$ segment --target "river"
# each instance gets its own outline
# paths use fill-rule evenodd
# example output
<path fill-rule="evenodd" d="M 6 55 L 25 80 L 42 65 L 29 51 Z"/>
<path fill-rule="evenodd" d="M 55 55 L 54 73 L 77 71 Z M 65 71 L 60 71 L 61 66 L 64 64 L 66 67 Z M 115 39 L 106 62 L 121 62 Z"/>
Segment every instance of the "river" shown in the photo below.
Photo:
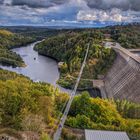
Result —
<path fill-rule="evenodd" d="M 35 51 L 33 49 L 35 45 L 36 44 L 41 41 L 37 41 L 39 42 L 32 43 L 26 46 L 25 46 L 18 48 L 12 49 L 12 51 L 13 51 L 20 55 L 24 61 L 26 65 L 26 67 L 17 67 L 15 68 L 7 66 L 0 66 L 0 68 L 15 72 L 27 76 L 35 82 L 40 82 L 38 81 L 49 83 L 54 86 L 59 88 L 62 92 L 66 92 L 70 93 L 72 91 L 61 87 L 56 84 L 56 82 L 59 78 L 60 74 L 58 69 L 58 65 L 56 61 L 48 57 L 40 55 Z"/>

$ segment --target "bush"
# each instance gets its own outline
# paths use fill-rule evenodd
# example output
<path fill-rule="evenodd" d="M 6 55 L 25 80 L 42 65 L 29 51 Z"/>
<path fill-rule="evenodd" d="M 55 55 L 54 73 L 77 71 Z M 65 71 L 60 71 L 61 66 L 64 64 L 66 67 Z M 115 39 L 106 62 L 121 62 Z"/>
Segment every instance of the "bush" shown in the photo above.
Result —
<path fill-rule="evenodd" d="M 42 133 L 40 140 L 51 140 L 50 136 L 48 134 L 44 133 Z"/>
<path fill-rule="evenodd" d="M 130 119 L 126 119 L 121 116 L 117 110 L 117 108 L 115 102 L 111 100 L 107 100 L 98 98 L 92 98 L 87 94 L 89 93 L 83 93 L 83 94 L 75 96 L 70 109 L 69 115 L 65 124 L 71 127 L 79 128 L 84 129 L 110 130 L 121 131 L 125 131 L 129 133 L 127 134 L 133 134 L 137 135 L 139 134 L 140 124 L 139 120 Z"/>

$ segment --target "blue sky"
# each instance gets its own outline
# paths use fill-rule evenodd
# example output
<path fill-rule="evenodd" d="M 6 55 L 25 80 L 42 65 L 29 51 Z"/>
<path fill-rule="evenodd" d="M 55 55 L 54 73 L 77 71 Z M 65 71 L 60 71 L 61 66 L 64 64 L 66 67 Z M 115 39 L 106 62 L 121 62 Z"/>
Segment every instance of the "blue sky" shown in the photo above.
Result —
<path fill-rule="evenodd" d="M 75 26 L 86 27 L 103 26 L 109 24 L 116 24 L 124 22 L 140 22 L 140 0 L 0 0 L 0 25 L 19 25 L 50 26 Z"/>

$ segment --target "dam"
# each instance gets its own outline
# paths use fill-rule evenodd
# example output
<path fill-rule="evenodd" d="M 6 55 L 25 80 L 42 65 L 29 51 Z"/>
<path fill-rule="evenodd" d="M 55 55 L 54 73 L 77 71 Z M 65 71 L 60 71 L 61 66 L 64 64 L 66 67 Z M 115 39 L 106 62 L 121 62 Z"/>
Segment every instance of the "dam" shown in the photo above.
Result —
<path fill-rule="evenodd" d="M 108 72 L 103 80 L 104 85 L 101 87 L 100 88 L 100 89 L 104 89 L 101 95 L 107 98 L 111 98 L 123 100 L 127 99 L 128 100 L 134 102 L 140 102 L 140 57 L 137 55 L 128 50 L 123 48 L 117 43 L 114 47 L 113 45 L 112 48 L 116 51 L 117 55 L 117 57 L 113 65 Z"/>

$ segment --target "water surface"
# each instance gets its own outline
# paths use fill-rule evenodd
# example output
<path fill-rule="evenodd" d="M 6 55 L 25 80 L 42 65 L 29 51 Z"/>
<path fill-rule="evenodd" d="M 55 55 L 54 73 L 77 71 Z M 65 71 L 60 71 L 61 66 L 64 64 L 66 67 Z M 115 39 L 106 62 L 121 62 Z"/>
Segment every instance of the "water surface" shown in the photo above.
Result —
<path fill-rule="evenodd" d="M 58 87 L 63 91 L 66 92 L 70 92 L 70 90 L 65 89 L 57 85 L 56 82 L 59 78 L 60 74 L 58 69 L 58 65 L 56 61 L 48 57 L 43 56 L 38 54 L 37 52 L 33 50 L 33 48 L 37 42 L 36 42 L 34 43 L 33 43 L 23 47 L 13 49 L 13 51 L 20 55 L 24 61 L 26 65 L 26 67 L 19 67 L 15 68 L 7 66 L 0 66 L 0 68 L 1 68 L 18 73 L 30 77 L 30 79 L 31 79 L 36 82 L 40 81 L 42 82 L 46 82 Z"/>

